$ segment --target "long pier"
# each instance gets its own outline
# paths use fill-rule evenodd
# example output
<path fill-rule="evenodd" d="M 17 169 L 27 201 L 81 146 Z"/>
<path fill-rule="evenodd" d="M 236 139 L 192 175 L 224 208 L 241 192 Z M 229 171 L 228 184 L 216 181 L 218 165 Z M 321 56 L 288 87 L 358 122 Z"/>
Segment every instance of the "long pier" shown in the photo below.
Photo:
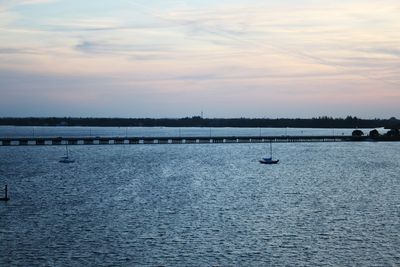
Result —
<path fill-rule="evenodd" d="M 344 142 L 375 141 L 400 141 L 400 137 L 397 136 L 393 137 L 386 136 L 372 137 L 367 136 L 363 137 L 345 136 L 224 136 L 202 137 L 178 137 L 173 137 L 36 137 L 0 138 L 0 146 L 37 146 L 60 145 L 106 145 L 161 144 L 214 144 L 251 143 L 267 143 L 272 142 L 276 143 L 301 142 Z"/>

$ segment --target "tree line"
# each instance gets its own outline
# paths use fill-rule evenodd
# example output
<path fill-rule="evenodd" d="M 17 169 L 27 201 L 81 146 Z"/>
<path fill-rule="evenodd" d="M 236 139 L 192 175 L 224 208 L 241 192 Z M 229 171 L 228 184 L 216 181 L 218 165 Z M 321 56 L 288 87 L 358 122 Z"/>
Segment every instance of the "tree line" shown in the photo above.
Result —
<path fill-rule="evenodd" d="M 30 117 L 20 118 L 6 117 L 0 118 L 0 125 L 23 126 L 74 126 L 127 127 L 244 127 L 261 127 L 282 128 L 286 127 L 295 128 L 376 128 L 380 127 L 393 128 L 400 128 L 400 120 L 393 117 L 389 119 L 361 119 L 356 117 L 348 116 L 346 118 L 320 117 L 307 119 L 301 118 L 205 118 L 197 116 L 192 117 L 178 118 L 98 118 L 64 117 Z"/>

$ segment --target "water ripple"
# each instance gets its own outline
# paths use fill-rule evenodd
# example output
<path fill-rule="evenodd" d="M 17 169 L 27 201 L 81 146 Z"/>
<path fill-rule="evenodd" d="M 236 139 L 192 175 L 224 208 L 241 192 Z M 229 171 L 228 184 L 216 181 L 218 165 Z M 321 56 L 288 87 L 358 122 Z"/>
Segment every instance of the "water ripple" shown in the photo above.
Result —
<path fill-rule="evenodd" d="M 363 143 L 311 144 L 276 144 L 275 150 L 281 161 L 277 166 L 259 165 L 256 160 L 266 149 L 260 144 L 201 145 L 116 146 L 72 147 L 71 152 L 76 162 L 69 165 L 58 164 L 58 159 L 64 152 L 62 147 L 0 147 L 0 185 L 8 183 L 12 201 L 0 204 L 0 266 L 313 266 L 400 266 L 400 208 L 400 167 L 399 144 Z"/>

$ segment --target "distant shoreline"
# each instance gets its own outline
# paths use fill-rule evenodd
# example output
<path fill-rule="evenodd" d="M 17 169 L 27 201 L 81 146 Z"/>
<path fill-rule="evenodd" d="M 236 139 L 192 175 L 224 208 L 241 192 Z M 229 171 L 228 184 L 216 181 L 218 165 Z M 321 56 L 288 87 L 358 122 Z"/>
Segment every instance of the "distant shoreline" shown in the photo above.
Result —
<path fill-rule="evenodd" d="M 382 127 L 389 128 L 399 128 L 400 124 L 400 120 L 395 118 L 385 119 L 363 119 L 349 116 L 345 118 L 317 117 L 319 118 L 304 119 L 296 118 L 297 119 L 283 118 L 272 119 L 270 118 L 202 118 L 196 115 L 195 117 L 177 118 L 85 118 L 63 117 L 34 117 L 16 118 L 6 117 L 0 118 L 0 125 L 17 126 L 77 126 L 100 127 L 222 127 L 245 128 L 282 128 L 286 127 L 295 128 L 378 128 Z"/>

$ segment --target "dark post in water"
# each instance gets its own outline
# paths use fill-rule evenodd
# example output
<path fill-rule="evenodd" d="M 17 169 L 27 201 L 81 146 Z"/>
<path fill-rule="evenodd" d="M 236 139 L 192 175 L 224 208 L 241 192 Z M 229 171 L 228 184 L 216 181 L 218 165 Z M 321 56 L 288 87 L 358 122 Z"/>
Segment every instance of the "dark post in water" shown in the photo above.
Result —
<path fill-rule="evenodd" d="M 9 200 L 8 195 L 8 188 L 6 184 L 5 186 L 5 197 L 4 198 L 0 198 L 0 201 L 8 201 Z"/>

